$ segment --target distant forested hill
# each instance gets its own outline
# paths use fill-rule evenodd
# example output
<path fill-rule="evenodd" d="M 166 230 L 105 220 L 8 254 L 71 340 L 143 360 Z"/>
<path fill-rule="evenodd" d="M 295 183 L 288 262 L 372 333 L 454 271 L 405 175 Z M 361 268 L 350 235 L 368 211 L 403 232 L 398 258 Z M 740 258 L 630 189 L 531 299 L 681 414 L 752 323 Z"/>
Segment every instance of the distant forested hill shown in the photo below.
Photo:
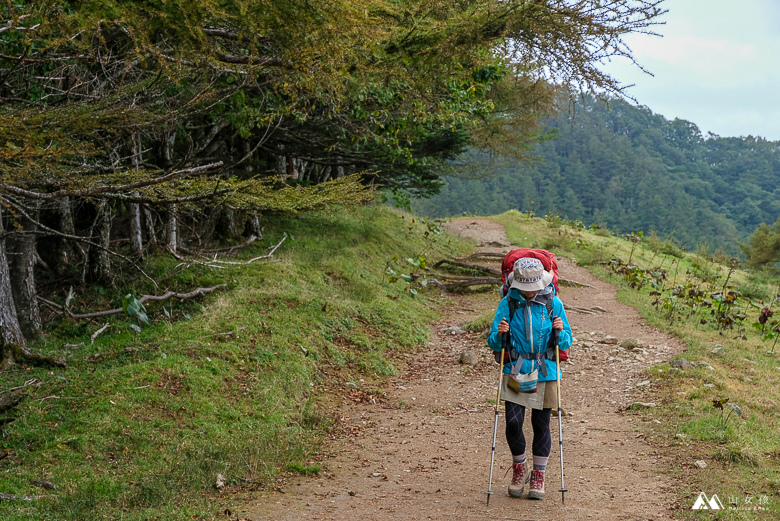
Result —
<path fill-rule="evenodd" d="M 714 135 L 703 136 L 695 124 L 682 120 L 670 121 L 644 107 L 636 107 L 621 101 L 612 101 L 610 105 L 588 98 L 577 108 L 573 121 L 566 112 L 550 120 L 547 127 L 556 131 L 559 137 L 537 146 L 538 161 L 534 164 L 521 164 L 506 158 L 490 162 L 487 157 L 473 154 L 469 158 L 473 169 L 483 167 L 488 175 L 480 179 L 449 177 L 438 196 L 425 200 L 414 200 L 412 206 L 416 213 L 433 217 L 448 217 L 465 212 L 484 215 L 500 213 L 510 209 L 531 210 L 540 215 L 551 213 L 582 221 L 587 225 L 594 223 L 605 225 L 612 231 L 656 230 L 660 235 L 671 237 L 689 249 L 705 244 L 712 249 L 722 247 L 731 254 L 739 254 L 738 241 L 743 241 L 763 222 L 773 225 L 780 215 L 780 143 L 752 137 L 725 138 Z"/>

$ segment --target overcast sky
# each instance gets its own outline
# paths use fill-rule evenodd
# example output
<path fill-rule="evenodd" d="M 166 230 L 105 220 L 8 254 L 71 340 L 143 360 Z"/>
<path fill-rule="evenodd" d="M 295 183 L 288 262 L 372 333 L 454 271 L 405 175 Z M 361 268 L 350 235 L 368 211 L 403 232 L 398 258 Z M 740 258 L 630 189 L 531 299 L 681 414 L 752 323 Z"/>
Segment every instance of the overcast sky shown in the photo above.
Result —
<path fill-rule="evenodd" d="M 663 37 L 632 35 L 626 39 L 638 62 L 655 75 L 648 76 L 629 63 L 615 61 L 605 66 L 606 70 L 623 83 L 636 85 L 627 91 L 641 104 L 669 119 L 679 118 L 694 122 L 705 135 L 709 132 L 723 136 L 760 136 L 773 141 L 780 141 L 780 0 L 666 0 L 663 5 L 669 12 L 661 19 L 667 23 L 656 28 Z"/>

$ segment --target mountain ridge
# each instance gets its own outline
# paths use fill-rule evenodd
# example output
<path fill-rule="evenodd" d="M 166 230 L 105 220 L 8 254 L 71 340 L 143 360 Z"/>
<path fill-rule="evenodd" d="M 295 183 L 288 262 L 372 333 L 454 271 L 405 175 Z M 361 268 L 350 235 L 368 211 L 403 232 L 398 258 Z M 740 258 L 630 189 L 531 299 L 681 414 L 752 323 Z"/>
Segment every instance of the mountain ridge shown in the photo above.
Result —
<path fill-rule="evenodd" d="M 468 167 L 458 166 L 455 175 L 449 176 L 437 197 L 412 201 L 414 213 L 436 217 L 448 217 L 464 213 L 491 215 L 514 209 L 533 212 L 538 215 L 552 214 L 604 226 L 615 232 L 652 231 L 676 241 L 691 250 L 703 245 L 712 251 L 720 248 L 732 255 L 740 255 L 739 245 L 763 223 L 773 224 L 780 214 L 780 143 L 757 137 L 722 137 L 710 133 L 705 136 L 694 123 L 679 119 L 669 120 L 645 107 L 613 99 L 607 104 L 585 95 L 572 113 L 562 112 L 548 119 L 547 130 L 557 136 L 538 145 L 534 152 L 537 160 L 520 164 L 507 157 L 491 157 L 472 150 L 466 159 Z M 468 168 L 485 170 L 488 175 L 480 179 L 469 179 Z"/>

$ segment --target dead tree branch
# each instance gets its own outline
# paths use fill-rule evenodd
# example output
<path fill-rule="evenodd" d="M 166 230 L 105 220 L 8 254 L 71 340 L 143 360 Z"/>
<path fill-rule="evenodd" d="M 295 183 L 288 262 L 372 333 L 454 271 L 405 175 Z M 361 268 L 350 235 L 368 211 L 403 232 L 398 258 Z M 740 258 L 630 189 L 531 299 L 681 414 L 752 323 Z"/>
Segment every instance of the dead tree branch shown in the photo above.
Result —
<path fill-rule="evenodd" d="M 225 269 L 221 264 L 230 265 L 247 265 L 259 260 L 271 258 L 275 252 L 282 244 L 286 240 L 287 236 L 285 235 L 280 242 L 275 245 L 268 254 L 256 257 L 249 260 L 240 262 L 217 260 L 215 255 L 213 259 L 209 259 L 204 256 L 200 257 L 204 260 L 192 259 L 188 259 L 179 255 L 175 252 L 169 249 L 169 252 L 178 260 L 182 261 L 182 263 L 202 265 L 214 268 Z"/>
<path fill-rule="evenodd" d="M 226 284 L 220 284 L 210 288 L 199 288 L 187 293 L 180 293 L 169 291 L 161 295 L 143 295 L 137 300 L 142 303 L 149 301 L 157 302 L 164 301 L 170 298 L 176 298 L 183 300 L 195 297 L 204 294 L 209 293 L 215 290 L 226 286 Z M 37 298 L 43 303 L 52 308 L 59 313 L 72 319 L 86 319 L 106 316 L 123 313 L 123 309 L 119 308 L 96 312 L 83 314 L 76 314 L 72 313 L 63 306 L 39 296 Z"/>
<path fill-rule="evenodd" d="M 461 262 L 454 260 L 445 259 L 438 262 L 433 267 L 438 268 L 446 264 L 468 269 L 479 271 L 499 276 L 501 275 L 501 271 L 498 269 L 483 266 L 474 264 L 469 264 Z"/>
<path fill-rule="evenodd" d="M 458 288 L 463 288 L 480 285 L 498 285 L 502 283 L 501 279 L 492 277 L 464 277 L 456 278 L 446 277 L 443 282 L 439 282 L 444 288 L 447 291 Z"/>
<path fill-rule="evenodd" d="M 245 247 L 251 244 L 259 238 L 255 235 L 251 235 L 246 241 L 240 244 L 229 247 L 222 248 L 216 249 L 205 249 L 196 251 L 190 250 L 184 247 L 179 247 L 180 251 L 194 255 L 217 254 L 223 253 L 221 254 L 229 255 L 236 251 Z"/>

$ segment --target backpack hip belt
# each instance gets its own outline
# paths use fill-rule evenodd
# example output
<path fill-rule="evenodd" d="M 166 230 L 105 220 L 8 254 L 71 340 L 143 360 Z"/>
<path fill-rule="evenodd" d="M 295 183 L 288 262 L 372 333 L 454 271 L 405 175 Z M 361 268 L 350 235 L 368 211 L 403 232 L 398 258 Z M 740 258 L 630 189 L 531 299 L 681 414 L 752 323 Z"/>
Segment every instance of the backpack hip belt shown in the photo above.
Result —
<path fill-rule="evenodd" d="M 540 371 L 543 377 L 547 377 L 547 367 L 545 361 L 543 360 L 548 359 L 548 353 L 538 352 L 534 352 L 530 353 L 526 352 L 517 352 L 518 356 L 517 359 L 530 360 L 536 361 L 539 366 Z M 520 369 L 520 364 L 515 364 L 510 374 L 518 374 Z"/>

